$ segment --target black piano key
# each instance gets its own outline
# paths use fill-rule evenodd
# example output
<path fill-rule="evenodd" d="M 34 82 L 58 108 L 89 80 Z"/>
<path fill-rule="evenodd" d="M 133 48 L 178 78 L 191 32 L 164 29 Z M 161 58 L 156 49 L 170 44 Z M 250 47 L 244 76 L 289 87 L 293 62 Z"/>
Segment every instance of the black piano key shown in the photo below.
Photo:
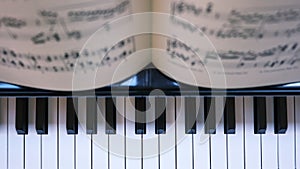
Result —
<path fill-rule="evenodd" d="M 28 134 L 28 99 L 26 98 L 16 98 L 16 119 L 15 126 L 17 133 L 21 135 Z"/>
<path fill-rule="evenodd" d="M 215 102 L 215 98 L 209 97 L 205 97 L 204 100 L 204 111 L 205 129 L 205 134 L 216 134 L 216 111 Z"/>
<path fill-rule="evenodd" d="M 225 102 L 224 113 L 224 134 L 235 134 L 236 125 L 235 114 L 235 98 L 233 97 L 227 97 Z"/>
<path fill-rule="evenodd" d="M 166 99 L 162 97 L 159 97 L 155 98 L 155 118 L 156 116 L 155 123 L 155 134 L 165 134 L 166 132 Z"/>
<path fill-rule="evenodd" d="M 67 115 L 66 122 L 67 134 L 78 134 L 78 122 L 76 110 L 78 110 L 78 106 L 77 108 L 78 103 L 78 99 L 76 98 L 67 98 Z"/>
<path fill-rule="evenodd" d="M 111 97 L 107 97 L 105 100 L 105 111 L 106 115 L 105 113 L 106 123 L 106 134 L 116 134 L 116 108 L 115 103 L 116 105 L 116 99 Z"/>
<path fill-rule="evenodd" d="M 284 134 L 286 131 L 288 126 L 287 121 L 287 98 L 285 97 L 274 97 L 274 130 L 275 134 Z"/>
<path fill-rule="evenodd" d="M 196 98 L 194 97 L 186 97 L 185 100 L 185 132 L 187 134 L 196 134 L 196 118 L 197 114 L 196 105 Z"/>
<path fill-rule="evenodd" d="M 254 115 L 254 133 L 257 134 L 265 134 L 267 126 L 266 115 L 266 98 L 264 97 L 254 97 L 253 102 L 254 107 L 253 111 Z"/>
<path fill-rule="evenodd" d="M 86 101 L 86 119 L 87 117 L 86 126 L 86 133 L 89 134 L 97 134 L 97 100 L 96 98 L 88 97 Z"/>
<path fill-rule="evenodd" d="M 144 97 L 139 97 L 135 98 L 135 130 L 135 134 L 146 134 L 146 109 L 147 111 L 146 104 L 146 98 Z"/>
<path fill-rule="evenodd" d="M 37 134 L 48 134 L 48 99 L 46 98 L 37 98 L 36 101 L 36 130 Z"/>

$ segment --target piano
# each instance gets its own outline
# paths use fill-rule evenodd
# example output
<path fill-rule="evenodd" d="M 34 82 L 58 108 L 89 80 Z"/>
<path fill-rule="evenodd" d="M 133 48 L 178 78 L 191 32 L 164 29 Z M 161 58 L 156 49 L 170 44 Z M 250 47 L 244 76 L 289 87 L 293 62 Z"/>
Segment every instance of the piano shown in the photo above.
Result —
<path fill-rule="evenodd" d="M 41 90 L 4 83 L 0 83 L 0 169 L 176 169 L 300 169 L 300 83 L 253 88 L 221 90 L 193 87 L 179 83 L 163 75 L 157 69 L 147 69 L 120 83 L 94 90 L 73 93 Z"/>

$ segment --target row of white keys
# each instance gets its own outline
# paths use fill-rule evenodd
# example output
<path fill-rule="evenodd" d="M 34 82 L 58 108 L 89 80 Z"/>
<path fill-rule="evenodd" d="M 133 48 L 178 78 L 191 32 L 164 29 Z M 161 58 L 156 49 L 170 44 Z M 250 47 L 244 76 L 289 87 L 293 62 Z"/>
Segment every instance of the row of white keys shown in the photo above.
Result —
<path fill-rule="evenodd" d="M 211 168 L 210 163 L 210 146 L 209 139 L 210 135 L 209 134 L 205 134 L 204 123 L 204 107 L 201 105 L 204 105 L 204 99 L 202 96 L 201 98 L 197 98 L 196 105 L 197 109 L 199 110 L 197 116 L 197 125 L 196 123 L 197 132 L 194 136 L 194 167 L 197 169 L 209 169 Z"/>
<path fill-rule="evenodd" d="M 228 134 L 228 140 L 227 138 L 228 144 L 227 142 L 228 147 L 227 152 L 228 150 L 228 169 L 240 169 L 244 168 L 244 146 L 243 137 L 244 133 L 243 118 L 243 97 L 240 96 L 235 98 L 235 111 L 236 127 L 235 134 Z"/>
<path fill-rule="evenodd" d="M 148 110 L 146 112 L 146 133 L 143 137 L 143 169 L 158 169 L 159 167 L 159 163 L 158 165 L 159 160 L 158 144 L 158 136 L 159 135 L 155 134 L 155 118 L 156 120 L 155 113 L 155 98 L 153 97 L 149 97 L 149 102 L 147 103 L 150 103 Z"/>
<path fill-rule="evenodd" d="M 184 98 L 182 97 L 176 97 L 176 124 L 177 136 L 176 140 L 177 150 L 177 169 L 193 169 L 193 150 L 193 143 L 192 139 L 193 135 L 191 134 L 185 134 L 185 115 L 184 102 Z"/>
<path fill-rule="evenodd" d="M 92 136 L 93 146 L 93 152 L 92 156 L 93 160 L 93 168 L 96 169 L 101 168 L 105 168 L 103 169 L 109 168 L 108 157 L 108 136 L 109 135 L 105 134 L 105 98 L 99 97 L 97 100 L 98 105 L 97 108 L 97 126 L 98 130 L 97 134 Z"/>
<path fill-rule="evenodd" d="M 279 159 L 278 164 L 279 164 L 278 168 L 283 169 L 290 169 L 295 168 L 294 163 L 295 161 L 294 154 L 295 156 L 294 147 L 295 146 L 294 141 L 294 98 L 290 96 L 288 96 L 287 99 L 287 114 L 288 126 L 287 130 L 285 134 L 278 134 L 278 149 L 279 147 L 278 154 Z"/>
<path fill-rule="evenodd" d="M 41 135 L 39 135 L 36 133 L 35 124 L 35 119 L 36 113 L 43 113 L 41 112 L 36 112 L 36 99 L 34 98 L 29 98 L 28 103 L 28 135 L 25 136 L 25 169 L 36 169 L 41 168 Z"/>
<path fill-rule="evenodd" d="M 7 98 L 0 98 L 0 151 L 0 168 L 7 168 L 7 129 L 8 125 L 7 118 L 8 113 L 7 110 Z"/>
<path fill-rule="evenodd" d="M 66 129 L 66 98 L 59 98 L 59 105 L 58 109 L 59 117 L 59 132 L 59 140 L 58 144 L 59 148 L 58 156 L 59 168 L 62 169 L 74 169 L 75 167 L 75 154 L 74 156 L 75 150 L 75 137 L 77 136 L 72 135 L 68 135 Z"/>
<path fill-rule="evenodd" d="M 217 97 L 215 98 L 216 104 L 215 103 L 216 107 L 216 134 L 211 135 L 211 168 L 215 169 L 222 168 L 227 168 L 227 164 L 226 141 L 226 136 L 224 133 L 224 125 L 223 114 L 224 106 L 223 97 Z"/>
<path fill-rule="evenodd" d="M 124 97 L 117 97 L 116 100 L 116 134 L 109 135 L 109 146 L 110 154 L 109 152 L 110 169 L 125 169 L 125 139 L 124 120 L 125 116 L 124 105 L 125 105 L 124 101 L 125 101 Z"/>
<path fill-rule="evenodd" d="M 58 156 L 57 158 L 58 152 L 58 111 L 57 107 L 58 99 L 55 97 L 50 97 L 48 101 L 48 134 L 46 135 L 42 135 L 42 168 L 45 169 L 53 169 L 58 168 Z"/>
<path fill-rule="evenodd" d="M 15 128 L 16 108 L 16 98 L 9 98 L 8 101 L 8 169 L 22 169 L 25 167 L 24 164 L 24 135 L 18 135 Z"/>
<path fill-rule="evenodd" d="M 273 98 L 271 97 L 266 97 L 266 114 L 267 126 L 266 133 L 261 136 L 262 137 L 261 141 L 262 147 L 262 168 L 267 168 L 265 169 L 272 168 L 278 168 L 277 157 L 278 157 L 277 150 L 277 136 L 274 132 L 274 113 Z"/>
<path fill-rule="evenodd" d="M 295 163 L 296 167 L 294 168 L 300 169 L 300 96 L 296 96 L 295 99 L 295 126 L 296 124 L 295 131 L 296 129 L 295 133 L 296 137 L 295 138 L 296 142 L 295 143 L 295 152 L 296 152 L 295 154 L 296 164 Z"/>
<path fill-rule="evenodd" d="M 87 135 L 86 132 L 86 117 L 87 113 L 86 110 L 86 98 L 80 97 L 82 98 L 78 98 L 78 108 L 77 112 L 78 122 L 78 135 L 76 135 L 76 169 L 88 169 L 92 167 L 91 160 L 92 159 L 91 154 L 91 139 L 90 135 Z"/>
<path fill-rule="evenodd" d="M 248 169 L 256 169 L 261 168 L 261 152 L 260 135 L 258 134 L 254 134 L 254 126 L 253 103 L 253 97 L 247 96 L 245 97 L 244 98 L 244 129 L 245 133 L 244 133 L 245 159 L 245 168 Z"/>
<path fill-rule="evenodd" d="M 133 97 L 126 98 L 126 102 L 125 100 L 126 106 L 126 144 L 125 142 L 126 150 L 126 168 L 135 169 L 141 169 L 142 167 L 142 141 L 141 143 L 142 136 L 140 135 L 136 135 L 135 132 L 135 101 Z"/>
<path fill-rule="evenodd" d="M 175 102 L 175 98 L 173 97 L 167 97 L 166 102 L 166 133 L 159 136 L 160 152 L 160 168 L 163 169 L 167 168 L 168 169 L 174 169 L 176 168 L 175 151 L 175 146 L 176 142 L 175 137 L 175 129 L 176 125 L 175 120 L 175 106 L 174 108 Z"/>

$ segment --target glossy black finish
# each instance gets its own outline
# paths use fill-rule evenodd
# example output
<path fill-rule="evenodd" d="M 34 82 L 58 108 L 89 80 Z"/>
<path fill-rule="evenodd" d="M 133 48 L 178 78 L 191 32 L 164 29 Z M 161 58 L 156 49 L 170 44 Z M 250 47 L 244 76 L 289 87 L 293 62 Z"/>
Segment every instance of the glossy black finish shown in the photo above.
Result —
<path fill-rule="evenodd" d="M 155 118 L 156 116 L 155 123 L 155 134 L 165 134 L 166 132 L 166 99 L 162 97 L 159 97 L 155 98 Z"/>
<path fill-rule="evenodd" d="M 37 98 L 36 101 L 36 130 L 37 134 L 48 134 L 48 98 Z"/>
<path fill-rule="evenodd" d="M 275 134 L 285 134 L 286 131 L 288 126 L 287 119 L 287 98 L 285 97 L 274 97 L 274 130 Z"/>
<path fill-rule="evenodd" d="M 253 108 L 254 118 L 254 133 L 257 134 L 265 134 L 267 127 L 266 107 L 266 98 L 264 97 L 255 97 L 253 98 L 253 102 L 254 110 Z"/>
<path fill-rule="evenodd" d="M 135 134 L 146 134 L 146 112 L 147 108 L 146 97 L 139 97 L 135 98 L 135 130 Z"/>
<path fill-rule="evenodd" d="M 205 133 L 208 134 L 216 134 L 216 111 L 215 98 L 211 97 L 204 97 L 204 111 L 205 129 Z"/>
<path fill-rule="evenodd" d="M 105 112 L 106 124 L 106 128 L 105 130 L 106 134 L 116 134 L 116 104 L 115 106 L 116 102 L 116 99 L 111 97 L 107 97 L 106 99 L 105 97 Z"/>
<path fill-rule="evenodd" d="M 86 121 L 86 133 L 89 134 L 97 134 L 97 101 L 96 97 L 88 97 L 86 100 Z"/>
<path fill-rule="evenodd" d="M 185 107 L 184 105 L 185 111 L 185 133 L 188 134 L 196 134 L 196 118 L 197 114 L 196 103 L 196 98 L 194 97 L 187 97 L 184 99 L 185 103 Z"/>
<path fill-rule="evenodd" d="M 54 91 L 38 89 L 27 87 L 21 86 L 18 88 L 0 88 L 0 96 L 27 96 L 25 97 L 34 96 L 72 96 L 77 93 L 81 94 L 85 96 L 110 96 L 113 89 L 114 95 L 119 96 L 128 96 L 128 87 L 129 89 L 129 95 L 136 96 L 146 96 L 155 89 L 160 89 L 164 93 L 156 93 L 159 95 L 180 96 L 201 95 L 215 96 L 213 95 L 230 96 L 279 96 L 296 95 L 300 95 L 300 85 L 296 86 L 292 86 L 278 85 L 268 86 L 253 88 L 231 89 L 214 89 L 191 86 L 178 82 L 166 76 L 161 73 L 156 69 L 147 69 L 142 71 L 134 76 L 119 83 L 114 84 L 101 88 L 94 90 L 75 92 Z M 129 80 L 135 82 L 130 84 L 122 82 Z"/>
<path fill-rule="evenodd" d="M 78 99 L 74 98 L 67 98 L 67 115 L 66 122 L 67 134 L 78 134 L 78 122 L 76 110 L 78 110 Z"/>
<path fill-rule="evenodd" d="M 18 135 L 24 135 L 28 134 L 28 99 L 26 98 L 16 98 L 16 116 L 15 127 Z"/>
<path fill-rule="evenodd" d="M 233 97 L 227 97 L 225 102 L 224 113 L 224 134 L 235 134 L 236 127 L 235 110 L 235 98 Z"/>

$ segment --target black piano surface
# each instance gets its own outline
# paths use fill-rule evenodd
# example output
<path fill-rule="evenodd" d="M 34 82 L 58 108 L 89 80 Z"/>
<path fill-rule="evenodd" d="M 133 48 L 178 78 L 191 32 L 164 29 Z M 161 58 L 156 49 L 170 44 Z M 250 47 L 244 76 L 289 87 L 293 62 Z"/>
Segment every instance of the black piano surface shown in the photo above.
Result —
<path fill-rule="evenodd" d="M 146 69 L 131 77 L 121 82 L 104 87 L 93 90 L 87 91 L 82 91 L 78 92 L 79 95 L 87 95 L 107 96 L 111 95 L 113 90 L 114 95 L 122 96 L 127 95 L 129 90 L 129 95 L 136 96 L 146 96 L 150 94 L 153 90 L 157 89 L 161 92 L 156 92 L 155 95 L 159 95 L 176 96 L 183 95 L 187 96 L 192 95 L 203 95 L 207 96 L 212 95 L 219 95 L 248 96 L 246 95 L 255 96 L 262 96 L 266 95 L 275 96 L 281 96 L 296 95 L 300 94 L 300 82 L 292 82 L 294 83 L 276 85 L 259 87 L 253 88 L 229 89 L 216 89 L 197 87 L 184 84 L 176 81 L 164 75 L 157 69 L 153 68 L 154 69 Z M 76 92 L 55 91 L 32 88 L 23 86 L 0 82 L 0 96 L 71 96 L 77 93 Z"/>

